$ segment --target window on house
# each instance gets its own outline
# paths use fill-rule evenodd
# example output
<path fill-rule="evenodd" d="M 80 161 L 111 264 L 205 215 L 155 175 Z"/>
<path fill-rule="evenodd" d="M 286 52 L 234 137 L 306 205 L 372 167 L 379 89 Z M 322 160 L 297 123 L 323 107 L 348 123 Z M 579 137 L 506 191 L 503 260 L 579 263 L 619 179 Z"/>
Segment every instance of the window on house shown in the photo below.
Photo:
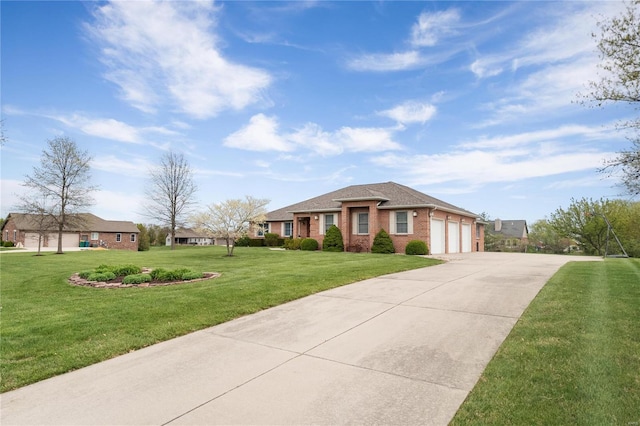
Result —
<path fill-rule="evenodd" d="M 335 224 L 335 221 L 334 214 L 325 214 L 324 221 L 324 231 L 325 235 L 326 233 L 331 226 Z"/>
<path fill-rule="evenodd" d="M 357 217 L 358 234 L 368 234 L 369 232 L 369 214 L 367 213 L 359 213 L 358 212 Z"/>
<path fill-rule="evenodd" d="M 7 230 L 5 230 L 5 236 L 4 240 L 8 241 L 9 239 L 9 231 Z"/>
<path fill-rule="evenodd" d="M 478 224 L 476 224 L 476 238 L 480 239 L 480 225 Z"/>
<path fill-rule="evenodd" d="M 267 233 L 269 233 L 270 224 L 268 223 L 258 224 L 257 235 L 257 236 L 262 237 Z"/>
<path fill-rule="evenodd" d="M 130 240 L 131 242 L 135 242 L 136 240 L 136 235 L 137 234 L 134 233 L 130 234 Z"/>
<path fill-rule="evenodd" d="M 15 229 L 13 232 L 13 241 L 16 242 L 17 238 L 17 232 Z"/>
<path fill-rule="evenodd" d="M 116 242 L 121 242 L 121 235 L 122 234 L 118 233 L 116 235 Z"/>
<path fill-rule="evenodd" d="M 396 215 L 396 233 L 401 234 L 407 234 L 408 232 L 408 213 L 405 211 L 401 212 L 396 212 L 395 217 Z"/>
<path fill-rule="evenodd" d="M 285 222 L 284 225 L 284 230 L 283 234 L 285 237 L 289 237 L 292 236 L 293 232 L 293 222 Z"/>
<path fill-rule="evenodd" d="M 91 235 L 91 240 L 98 240 L 99 238 L 99 233 L 95 232 L 92 232 Z"/>

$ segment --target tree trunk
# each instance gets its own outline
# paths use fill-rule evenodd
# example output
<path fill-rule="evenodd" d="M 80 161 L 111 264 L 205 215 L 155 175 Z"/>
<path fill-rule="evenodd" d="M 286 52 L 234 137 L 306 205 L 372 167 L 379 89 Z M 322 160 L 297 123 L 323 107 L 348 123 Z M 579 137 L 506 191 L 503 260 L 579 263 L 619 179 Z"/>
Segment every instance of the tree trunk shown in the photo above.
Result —
<path fill-rule="evenodd" d="M 57 250 L 56 254 L 63 254 L 62 245 L 63 232 L 62 234 L 63 227 L 63 224 L 60 224 L 58 227 L 58 239 Z"/>

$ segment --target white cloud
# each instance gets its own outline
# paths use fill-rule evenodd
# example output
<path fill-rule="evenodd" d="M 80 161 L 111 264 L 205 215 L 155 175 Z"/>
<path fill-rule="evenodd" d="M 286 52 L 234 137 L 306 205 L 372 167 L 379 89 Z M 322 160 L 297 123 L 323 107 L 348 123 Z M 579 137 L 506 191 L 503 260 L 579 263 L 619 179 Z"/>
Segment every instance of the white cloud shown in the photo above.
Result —
<path fill-rule="evenodd" d="M 567 137 L 579 137 L 583 140 L 611 139 L 611 130 L 600 126 L 591 127 L 583 125 L 566 125 L 558 128 L 550 129 L 546 129 L 510 135 L 501 135 L 490 137 L 480 136 L 477 140 L 460 143 L 459 147 L 467 149 L 480 149 L 484 148 L 505 149 L 526 145 L 554 141 Z"/>
<path fill-rule="evenodd" d="M 309 149 L 318 154 L 325 156 L 339 155 L 344 151 L 344 147 L 336 141 L 334 137 L 330 132 L 326 132 L 318 125 L 314 123 L 307 123 L 302 128 L 291 134 L 287 135 L 288 139 L 294 142 L 299 146 Z"/>
<path fill-rule="evenodd" d="M 421 123 L 423 124 L 432 118 L 436 112 L 436 107 L 430 104 L 414 101 L 407 101 L 390 109 L 379 112 L 378 114 L 384 116 L 388 117 L 402 124 L 417 123 Z"/>
<path fill-rule="evenodd" d="M 470 70 L 479 78 L 485 78 L 494 76 L 498 75 L 502 73 L 503 69 L 499 64 L 493 63 L 486 58 L 475 60 L 471 65 Z"/>
<path fill-rule="evenodd" d="M 407 157 L 391 154 L 387 154 L 372 160 L 376 165 L 398 171 L 406 175 L 412 185 L 421 185 L 451 183 L 461 184 L 476 188 L 486 184 L 500 182 L 512 182 L 532 178 L 560 175 L 565 173 L 595 169 L 601 166 L 604 158 L 611 157 L 614 153 L 609 153 L 590 151 L 577 151 L 558 153 L 551 155 L 537 155 L 533 152 L 518 151 L 514 152 L 488 151 L 472 150 L 430 155 L 418 155 Z"/>
<path fill-rule="evenodd" d="M 460 22 L 460 12 L 456 9 L 449 9 L 449 10 L 430 13 L 424 12 L 419 15 L 418 20 L 413 26 L 411 32 L 411 44 L 418 47 L 432 46 L 436 45 L 440 38 L 443 36 L 455 33 L 455 26 Z"/>
<path fill-rule="evenodd" d="M 278 134 L 278 120 L 274 117 L 268 117 L 261 113 L 251 117 L 249 124 L 225 138 L 223 144 L 228 147 L 242 149 L 252 151 L 281 151 L 285 152 L 294 150 L 294 145 Z"/>
<path fill-rule="evenodd" d="M 127 160 L 123 160 L 113 155 L 106 155 L 108 156 L 95 157 L 91 164 L 92 169 L 99 170 L 120 175 L 132 177 L 148 177 L 148 171 L 156 165 L 143 157 L 134 158 L 128 158 Z"/>
<path fill-rule="evenodd" d="M 393 134 L 396 129 L 378 128 L 357 128 L 345 126 L 333 132 L 327 132 L 316 123 L 307 123 L 301 128 L 289 133 L 280 133 L 278 121 L 275 117 L 268 117 L 263 114 L 257 114 L 251 118 L 249 124 L 225 138 L 223 144 L 228 147 L 254 151 L 273 151 L 288 152 L 300 149 L 305 149 L 321 156 L 329 156 L 338 155 L 344 152 L 377 152 L 401 149 L 400 145 L 393 140 Z"/>
<path fill-rule="evenodd" d="M 377 152 L 402 149 L 400 145 L 394 141 L 392 131 L 382 128 L 360 128 L 342 127 L 336 134 L 337 138 L 347 151 L 356 152 Z"/>
<path fill-rule="evenodd" d="M 348 63 L 348 67 L 353 70 L 358 71 L 395 71 L 411 69 L 421 65 L 423 61 L 418 51 L 408 51 L 406 52 L 386 54 L 381 53 L 377 54 L 364 54 L 352 59 Z"/>
<path fill-rule="evenodd" d="M 88 135 L 110 140 L 129 143 L 139 144 L 146 143 L 146 136 L 150 134 L 168 136 L 175 136 L 180 134 L 173 130 L 161 126 L 135 127 L 121 121 L 110 118 L 93 118 L 80 114 L 76 113 L 68 115 L 52 114 L 42 116 L 58 121 L 71 128 L 79 130 Z"/>
<path fill-rule="evenodd" d="M 85 27 L 99 45 L 101 59 L 107 68 L 105 77 L 120 88 L 122 97 L 133 106 L 145 112 L 153 112 L 158 108 L 168 104 L 186 115 L 197 118 L 213 117 L 225 109 L 241 109 L 260 100 L 262 91 L 270 85 L 272 77 L 263 70 L 234 63 L 224 58 L 217 45 L 217 39 L 211 30 L 214 25 L 213 19 L 216 9 L 211 1 L 170 2 L 148 1 L 116 1 L 96 8 L 94 12 L 95 22 Z"/>
<path fill-rule="evenodd" d="M 5 218 L 10 213 L 14 212 L 16 207 L 20 202 L 18 195 L 26 193 L 27 189 L 22 186 L 23 181 L 7 179 L 0 179 L 0 201 L 1 217 Z"/>

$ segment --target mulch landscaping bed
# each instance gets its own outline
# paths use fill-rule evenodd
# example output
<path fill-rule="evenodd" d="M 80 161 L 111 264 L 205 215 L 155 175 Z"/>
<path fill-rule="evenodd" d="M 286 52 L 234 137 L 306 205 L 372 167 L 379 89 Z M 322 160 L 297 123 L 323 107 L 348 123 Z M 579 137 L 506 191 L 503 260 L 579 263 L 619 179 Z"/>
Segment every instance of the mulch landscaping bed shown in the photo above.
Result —
<path fill-rule="evenodd" d="M 73 285 L 100 288 L 119 288 L 144 287 L 165 286 L 192 283 L 202 281 L 219 277 L 222 274 L 214 272 L 204 272 L 202 278 L 190 280 L 164 281 L 153 280 L 149 282 L 138 284 L 123 284 L 121 280 L 125 277 L 117 277 L 112 280 L 103 282 L 91 281 L 82 278 L 76 273 L 71 276 L 68 281 Z M 152 270 L 143 267 L 143 273 L 147 273 Z"/>

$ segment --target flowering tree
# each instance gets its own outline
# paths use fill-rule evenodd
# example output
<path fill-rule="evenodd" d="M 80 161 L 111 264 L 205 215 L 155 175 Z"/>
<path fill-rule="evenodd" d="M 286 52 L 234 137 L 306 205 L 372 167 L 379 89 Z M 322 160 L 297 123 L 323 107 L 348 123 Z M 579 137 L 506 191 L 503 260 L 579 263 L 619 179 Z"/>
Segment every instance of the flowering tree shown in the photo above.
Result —
<path fill-rule="evenodd" d="M 218 203 L 211 204 L 205 212 L 199 213 L 191 217 L 190 221 L 193 227 L 200 232 L 204 233 L 213 238 L 223 238 L 226 242 L 228 256 L 233 256 L 233 250 L 237 239 L 248 233 L 253 227 L 258 226 L 264 222 L 266 218 L 266 207 L 270 200 L 266 199 L 259 199 L 246 195 L 244 199 L 233 199 Z"/>

